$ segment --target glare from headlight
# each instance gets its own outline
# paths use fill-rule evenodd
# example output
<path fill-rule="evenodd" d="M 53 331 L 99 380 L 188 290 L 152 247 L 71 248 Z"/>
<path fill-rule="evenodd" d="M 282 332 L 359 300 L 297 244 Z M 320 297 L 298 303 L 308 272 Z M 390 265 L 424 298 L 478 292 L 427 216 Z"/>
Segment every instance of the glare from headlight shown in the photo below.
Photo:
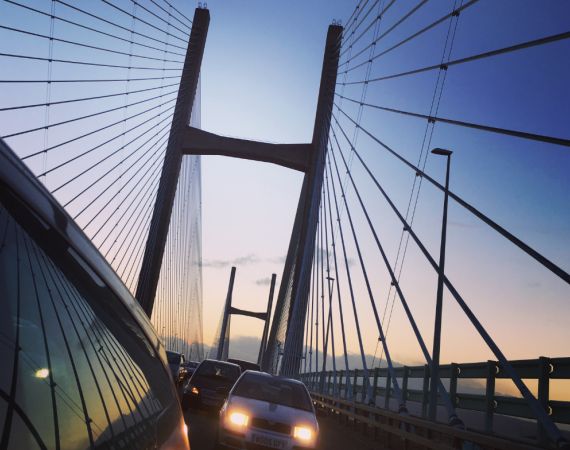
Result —
<path fill-rule="evenodd" d="M 306 426 L 295 426 L 294 428 L 294 432 L 293 434 L 294 438 L 307 442 L 312 440 L 313 438 L 313 433 L 312 429 Z"/>
<path fill-rule="evenodd" d="M 199 394 L 199 390 L 196 386 L 192 386 L 191 391 L 191 393 L 197 395 Z"/>
<path fill-rule="evenodd" d="M 40 368 L 42 369 L 38 369 L 35 373 L 35 377 L 37 378 L 44 379 L 48 377 L 49 375 L 49 370 L 46 368 Z"/>
<path fill-rule="evenodd" d="M 235 426 L 242 427 L 247 427 L 249 421 L 249 417 L 245 414 L 240 412 L 231 412 L 229 415 L 229 422 Z"/>

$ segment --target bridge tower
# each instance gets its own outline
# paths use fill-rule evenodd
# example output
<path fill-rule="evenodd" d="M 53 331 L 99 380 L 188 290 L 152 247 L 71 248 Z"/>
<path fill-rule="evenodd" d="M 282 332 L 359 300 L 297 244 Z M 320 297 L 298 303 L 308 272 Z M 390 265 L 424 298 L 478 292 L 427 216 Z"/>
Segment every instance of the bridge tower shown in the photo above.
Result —
<path fill-rule="evenodd" d="M 189 124 L 199 79 L 201 65 L 210 19 L 209 11 L 204 8 L 197 8 L 195 12 L 180 83 L 159 185 L 137 286 L 136 297 L 147 315 L 151 317 L 170 223 L 183 156 L 182 147 L 184 130 Z"/>
<path fill-rule="evenodd" d="M 263 340 L 263 354 L 260 359 L 265 370 L 296 376 L 299 372 L 311 267 L 314 250 L 318 211 L 323 182 L 325 161 L 343 28 L 336 24 L 330 25 L 327 34 L 313 135 L 311 143 L 293 144 L 274 144 L 224 137 L 189 126 L 189 121 L 195 96 L 210 18 L 208 9 L 196 9 L 182 76 L 172 126 L 138 283 L 136 296 L 149 317 L 152 312 L 182 159 L 184 155 L 220 155 L 273 163 L 305 173 L 272 322 L 267 341 Z M 282 348 L 282 363 L 278 364 Z"/>
<path fill-rule="evenodd" d="M 218 360 L 227 360 L 229 351 L 230 320 L 232 315 L 240 315 L 255 318 L 264 321 L 264 328 L 261 339 L 258 360 L 259 363 L 265 350 L 266 342 L 272 307 L 275 282 L 276 280 L 276 274 L 272 274 L 267 310 L 266 312 L 257 312 L 240 309 L 232 306 L 233 292 L 234 283 L 235 279 L 236 267 L 231 268 L 229 285 L 224 308 L 218 334 L 212 350 L 210 354 Z"/>

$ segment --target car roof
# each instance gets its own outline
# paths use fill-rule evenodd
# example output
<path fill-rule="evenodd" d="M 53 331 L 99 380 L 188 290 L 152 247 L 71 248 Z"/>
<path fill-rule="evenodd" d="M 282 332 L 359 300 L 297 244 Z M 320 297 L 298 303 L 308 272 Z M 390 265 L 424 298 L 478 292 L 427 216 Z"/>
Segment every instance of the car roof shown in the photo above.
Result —
<path fill-rule="evenodd" d="M 292 378 L 276 375 L 271 374 L 266 372 L 262 372 L 251 370 L 245 370 L 242 376 L 249 374 L 252 376 L 260 377 L 265 378 L 268 380 L 278 380 L 285 381 L 300 385 L 305 386 L 304 383 L 298 380 Z"/>
<path fill-rule="evenodd" d="M 238 359 L 234 358 L 228 358 L 228 362 L 237 363 L 242 363 L 254 365 L 258 366 L 259 364 L 256 363 L 251 361 Z"/>
<path fill-rule="evenodd" d="M 234 366 L 240 369 L 241 371 L 241 367 L 237 364 L 225 361 L 210 359 L 206 359 L 201 362 L 201 364 L 208 362 L 226 365 L 230 366 Z"/>

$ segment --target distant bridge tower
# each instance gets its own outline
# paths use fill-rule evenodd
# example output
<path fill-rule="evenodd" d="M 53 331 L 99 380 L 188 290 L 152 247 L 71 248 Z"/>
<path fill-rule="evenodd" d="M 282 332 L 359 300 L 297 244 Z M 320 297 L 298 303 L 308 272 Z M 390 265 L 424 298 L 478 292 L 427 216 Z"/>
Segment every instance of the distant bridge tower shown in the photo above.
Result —
<path fill-rule="evenodd" d="M 337 74 L 341 39 L 343 28 L 335 23 L 328 28 L 312 142 L 302 144 L 272 144 L 224 137 L 195 128 L 188 125 L 196 90 L 210 17 L 207 9 L 196 9 L 166 155 L 137 288 L 137 297 L 148 315 L 152 312 L 176 188 L 183 155 L 220 155 L 273 163 L 304 172 L 304 178 L 272 323 L 262 359 L 262 365 L 265 370 L 291 375 L 297 375 L 300 367 L 303 334 L 311 268 L 314 251 L 318 211 L 324 174 L 324 167 Z M 281 347 L 283 351 L 282 362 L 278 365 Z"/>
<path fill-rule="evenodd" d="M 229 340 L 231 315 L 239 315 L 256 318 L 264 321 L 264 328 L 261 339 L 258 359 L 258 363 L 261 359 L 266 347 L 266 342 L 272 308 L 274 288 L 276 279 L 276 275 L 272 274 L 267 310 L 266 312 L 255 312 L 239 309 L 232 306 L 233 290 L 235 278 L 236 268 L 232 266 L 226 300 L 218 334 L 215 341 L 214 346 L 210 352 L 210 356 L 218 360 L 227 360 L 229 352 Z"/>

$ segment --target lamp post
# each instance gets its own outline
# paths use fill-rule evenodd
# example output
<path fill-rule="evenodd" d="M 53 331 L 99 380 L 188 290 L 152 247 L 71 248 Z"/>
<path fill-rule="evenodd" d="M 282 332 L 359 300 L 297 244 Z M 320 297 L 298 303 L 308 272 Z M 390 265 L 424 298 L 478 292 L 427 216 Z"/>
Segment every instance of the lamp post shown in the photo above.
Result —
<path fill-rule="evenodd" d="M 445 156 L 447 159 L 443 213 L 441 237 L 440 255 L 438 273 L 435 319 L 433 345 L 431 372 L 430 376 L 431 380 L 429 398 L 429 418 L 435 421 L 437 416 L 437 405 L 439 378 L 439 364 L 440 356 L 441 334 L 444 273 L 447 223 L 448 201 L 450 166 L 450 162 L 452 151 L 440 148 L 436 148 L 431 151 L 432 154 Z"/>

